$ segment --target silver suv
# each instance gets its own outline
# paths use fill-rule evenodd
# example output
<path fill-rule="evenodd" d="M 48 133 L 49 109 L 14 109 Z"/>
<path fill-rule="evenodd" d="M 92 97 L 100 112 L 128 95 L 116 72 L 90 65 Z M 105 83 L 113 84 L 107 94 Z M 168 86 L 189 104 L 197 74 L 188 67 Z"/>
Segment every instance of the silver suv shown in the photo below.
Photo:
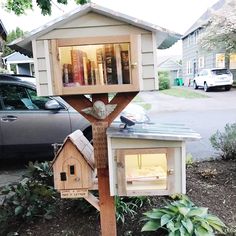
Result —
<path fill-rule="evenodd" d="M 193 85 L 194 89 L 198 89 L 198 87 L 203 87 L 205 92 L 209 91 L 210 88 L 217 87 L 222 87 L 227 91 L 229 91 L 231 89 L 233 82 L 233 76 L 231 72 L 227 69 L 221 69 L 217 68 L 215 69 L 203 69 L 193 80 Z"/>
<path fill-rule="evenodd" d="M 36 89 L 34 84 L 29 82 L 23 81 L 19 78 L 2 74 L 0 77 L 0 152 L 0 158 L 45 158 L 52 157 L 53 153 L 52 143 L 62 143 L 66 136 L 78 128 L 83 131 L 85 136 L 89 139 L 92 137 L 90 123 L 64 101 L 59 97 L 38 97 L 36 94 Z"/>

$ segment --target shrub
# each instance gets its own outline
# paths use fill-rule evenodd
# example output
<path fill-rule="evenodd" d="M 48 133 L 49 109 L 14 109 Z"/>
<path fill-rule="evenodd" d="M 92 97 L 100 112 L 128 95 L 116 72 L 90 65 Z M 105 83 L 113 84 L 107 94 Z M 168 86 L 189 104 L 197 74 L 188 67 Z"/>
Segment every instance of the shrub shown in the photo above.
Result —
<path fill-rule="evenodd" d="M 49 219 L 53 216 L 51 214 L 54 210 L 54 206 L 56 193 L 51 185 L 45 184 L 52 178 L 52 174 L 49 168 L 49 163 L 45 162 L 40 164 L 36 162 L 34 166 L 31 162 L 28 167 L 28 176 L 23 179 L 23 180 L 16 184 L 11 184 L 3 188 L 0 192 L 3 198 L 3 202 L 0 208 L 0 234 L 2 235 L 7 232 L 7 228 L 11 228 L 11 225 L 16 224 L 22 221 L 28 221 L 33 219 L 36 217 L 44 217 L 45 219 Z"/>
<path fill-rule="evenodd" d="M 218 151 L 219 151 L 220 156 L 225 160 L 235 159 L 236 161 L 236 123 L 232 123 L 234 124 L 226 124 L 224 131 L 225 132 L 220 132 L 218 129 L 217 132 L 210 137 L 210 141 L 213 147 L 214 148 Z"/>
<path fill-rule="evenodd" d="M 162 208 L 152 210 L 148 212 L 144 213 L 145 217 L 144 220 L 147 220 L 146 224 L 143 226 L 142 231 L 155 231 L 159 234 L 156 235 L 161 235 L 159 232 L 166 232 L 162 235 L 176 236 L 210 236 L 214 235 L 214 232 L 217 231 L 223 233 L 223 228 L 227 227 L 220 219 L 215 216 L 208 214 L 208 209 L 203 207 L 198 207 L 193 204 L 187 197 L 184 197 L 180 200 L 174 201 L 170 203 L 166 206 Z"/>
<path fill-rule="evenodd" d="M 171 88 L 170 87 L 170 83 L 169 76 L 168 72 L 160 72 L 158 73 L 159 81 L 159 90 L 163 90 Z"/>

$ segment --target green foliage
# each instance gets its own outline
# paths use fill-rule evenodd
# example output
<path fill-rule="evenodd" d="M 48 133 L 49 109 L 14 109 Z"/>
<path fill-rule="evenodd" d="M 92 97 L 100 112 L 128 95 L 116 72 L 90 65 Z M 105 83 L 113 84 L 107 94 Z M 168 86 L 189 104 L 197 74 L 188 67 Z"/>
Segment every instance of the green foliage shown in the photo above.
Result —
<path fill-rule="evenodd" d="M 7 39 L 5 44 L 4 42 L 3 51 L 2 57 L 8 56 L 9 55 L 15 51 L 11 49 L 7 46 L 7 44 L 16 39 L 23 36 L 24 34 L 24 33 L 18 26 L 16 29 L 11 31 L 7 36 Z"/>
<path fill-rule="evenodd" d="M 159 230 L 165 229 L 166 235 L 173 236 L 213 236 L 215 232 L 223 233 L 223 229 L 226 228 L 225 224 L 217 217 L 208 213 L 208 209 L 203 207 L 198 207 L 192 203 L 186 196 L 181 199 L 170 203 L 165 206 L 164 208 L 154 209 L 148 212 L 144 213 L 146 222 L 141 231 L 154 231 L 158 233 Z"/>
<path fill-rule="evenodd" d="M 210 141 L 213 147 L 218 151 L 222 158 L 222 159 L 227 160 L 233 159 L 236 160 L 236 123 L 232 123 L 234 124 L 226 124 L 224 131 L 225 132 L 220 132 L 218 129 L 217 132 L 210 137 Z"/>
<path fill-rule="evenodd" d="M 12 11 L 13 12 L 17 15 L 21 15 L 26 13 L 24 12 L 27 10 L 33 10 L 33 1 L 31 0 L 16 0 L 18 1 L 12 0 L 7 0 L 6 5 L 7 6 L 5 6 L 8 11 Z M 36 0 L 36 3 L 37 5 L 41 10 L 42 15 L 51 15 L 52 5 L 53 1 L 49 0 Z M 90 1 L 88 0 L 74 0 L 77 4 L 81 4 L 81 5 L 85 4 Z M 67 5 L 68 1 L 69 0 L 59 0 L 55 1 L 59 4 L 62 4 Z"/>
<path fill-rule="evenodd" d="M 7 228 L 14 223 L 22 221 L 28 221 L 33 219 L 36 217 L 43 217 L 46 219 L 51 219 L 54 209 L 53 205 L 55 201 L 56 193 L 52 186 L 47 184 L 52 177 L 52 174 L 49 169 L 49 164 L 46 162 L 40 164 L 36 162 L 35 166 L 30 162 L 28 169 L 28 176 L 18 183 L 9 185 L 0 190 L 0 194 L 4 198 L 3 203 L 0 207 L 0 235 L 2 235 L 6 232 Z"/>
<path fill-rule="evenodd" d="M 147 197 L 146 196 L 132 197 L 117 197 L 119 196 L 115 197 L 116 213 L 116 218 L 119 223 L 120 220 L 123 224 L 125 221 L 125 216 L 129 216 L 134 217 L 137 213 L 136 211 L 138 208 L 143 206 L 143 204 L 149 201 Z"/>
<path fill-rule="evenodd" d="M 171 88 L 170 87 L 170 83 L 169 76 L 168 72 L 158 72 L 159 84 L 159 90 L 163 90 Z"/>

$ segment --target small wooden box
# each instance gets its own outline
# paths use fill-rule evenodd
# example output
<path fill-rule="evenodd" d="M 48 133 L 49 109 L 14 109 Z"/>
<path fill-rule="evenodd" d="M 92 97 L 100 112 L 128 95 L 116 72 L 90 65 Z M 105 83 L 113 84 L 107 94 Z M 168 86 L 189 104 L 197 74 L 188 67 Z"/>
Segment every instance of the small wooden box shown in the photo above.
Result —
<path fill-rule="evenodd" d="M 186 192 L 186 180 L 185 159 L 186 155 L 185 146 L 185 141 L 199 139 L 200 136 L 184 126 L 178 125 L 169 125 L 158 124 L 154 125 L 137 125 L 133 128 L 128 129 L 121 129 L 112 127 L 107 130 L 108 140 L 109 169 L 110 179 L 110 191 L 111 195 L 128 196 L 157 195 L 167 195 Z"/>

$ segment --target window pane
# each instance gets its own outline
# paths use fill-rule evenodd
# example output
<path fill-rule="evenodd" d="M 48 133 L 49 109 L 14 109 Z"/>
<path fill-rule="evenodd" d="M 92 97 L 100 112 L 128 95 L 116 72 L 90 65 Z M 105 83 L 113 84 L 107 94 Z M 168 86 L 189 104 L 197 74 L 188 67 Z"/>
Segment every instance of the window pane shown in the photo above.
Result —
<path fill-rule="evenodd" d="M 62 71 L 63 76 L 62 80 L 65 87 L 76 86 L 101 85 L 126 84 L 131 84 L 130 75 L 130 47 L 129 43 L 121 43 L 119 44 L 106 44 L 78 46 L 73 46 L 59 47 L 59 55 Z"/>
<path fill-rule="evenodd" d="M 156 153 L 152 154 L 141 154 L 129 155 L 125 155 L 125 162 L 126 170 L 125 168 L 126 182 L 126 186 L 127 190 L 142 190 L 163 189 L 163 190 L 167 189 L 167 158 L 166 153 Z"/>

